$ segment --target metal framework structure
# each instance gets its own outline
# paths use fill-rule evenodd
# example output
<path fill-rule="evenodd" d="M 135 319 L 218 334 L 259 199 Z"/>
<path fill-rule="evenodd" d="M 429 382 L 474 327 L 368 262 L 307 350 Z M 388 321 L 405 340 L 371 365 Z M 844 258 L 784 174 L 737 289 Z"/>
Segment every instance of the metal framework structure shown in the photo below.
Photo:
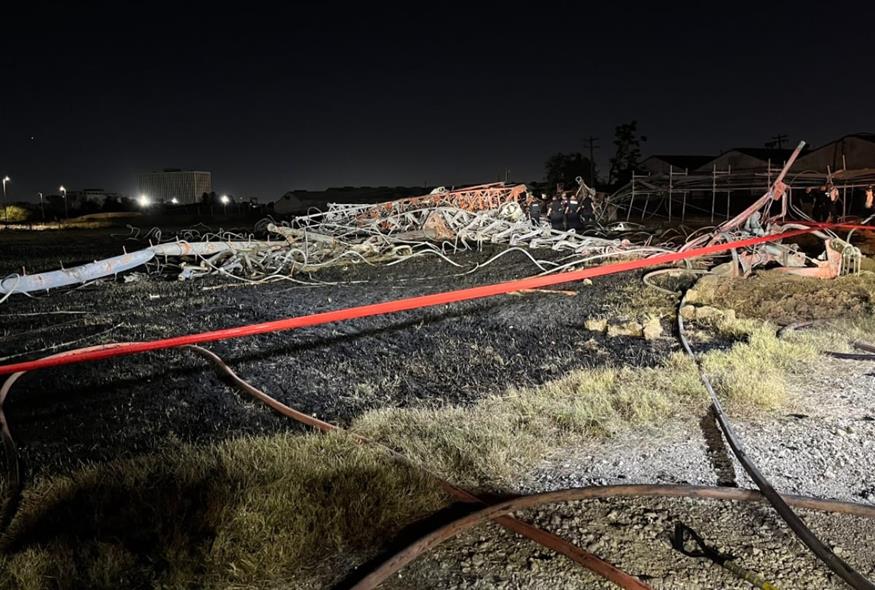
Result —
<path fill-rule="evenodd" d="M 680 220 L 685 221 L 689 210 L 709 217 L 712 223 L 718 218 L 730 219 L 733 193 L 753 193 L 769 189 L 780 171 L 770 165 L 764 170 L 737 170 L 730 168 L 721 170 L 714 167 L 710 173 L 692 173 L 685 169 L 669 167 L 669 174 L 653 175 L 633 174 L 632 181 L 607 197 L 605 206 L 595 212 L 600 219 L 607 219 L 608 211 L 623 211 L 627 221 L 632 219 L 633 213 L 641 220 L 660 211 L 671 221 L 680 210 Z M 837 191 L 836 197 L 841 200 L 843 217 L 849 213 L 848 191 L 867 190 L 875 185 L 875 169 L 862 169 L 821 172 L 804 171 L 788 174 L 788 181 L 796 191 L 829 187 Z"/>

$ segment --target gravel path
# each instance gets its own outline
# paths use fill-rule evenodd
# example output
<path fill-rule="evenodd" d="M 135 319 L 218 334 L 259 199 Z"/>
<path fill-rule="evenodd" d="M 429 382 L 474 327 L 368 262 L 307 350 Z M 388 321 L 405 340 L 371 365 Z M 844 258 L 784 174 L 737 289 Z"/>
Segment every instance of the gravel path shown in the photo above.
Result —
<path fill-rule="evenodd" d="M 546 507 L 521 516 L 561 535 L 647 581 L 654 588 L 751 588 L 749 584 L 710 562 L 686 557 L 670 547 L 670 535 L 676 522 L 683 522 L 699 532 L 708 542 L 737 557 L 737 563 L 783 588 L 846 588 L 794 536 L 771 508 L 761 505 L 682 499 L 612 499 Z M 792 409 L 759 421 L 735 421 L 736 429 L 750 456 L 780 491 L 875 503 L 875 367 L 872 363 L 824 358 L 821 363 L 794 377 Z M 531 492 L 579 486 L 630 483 L 681 483 L 754 487 L 738 463 L 704 441 L 713 439 L 712 420 L 674 422 L 642 432 L 624 433 L 609 441 L 569 451 L 545 461 L 519 491 Z M 575 566 L 571 562 L 489 524 L 453 540 L 403 570 L 387 588 L 607 588 L 614 587 Z M 875 580 L 875 527 L 870 519 L 801 511 L 806 522 L 833 550 L 869 578 Z"/>

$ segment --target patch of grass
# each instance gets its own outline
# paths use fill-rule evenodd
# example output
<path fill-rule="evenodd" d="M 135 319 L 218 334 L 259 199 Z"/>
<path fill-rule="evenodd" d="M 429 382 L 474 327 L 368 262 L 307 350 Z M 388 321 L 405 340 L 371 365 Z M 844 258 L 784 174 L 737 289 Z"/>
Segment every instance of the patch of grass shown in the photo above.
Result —
<path fill-rule="evenodd" d="M 805 278 L 766 272 L 747 279 L 733 279 L 709 277 L 696 285 L 700 302 L 734 310 L 743 317 L 731 322 L 719 322 L 715 327 L 720 335 L 735 339 L 748 337 L 759 330 L 768 328 L 760 320 L 788 323 L 815 320 L 813 327 L 785 332 L 782 341 L 802 347 L 795 352 L 805 352 L 799 361 L 812 360 L 810 355 L 830 351 L 853 352 L 852 344 L 856 339 L 871 342 L 875 339 L 875 273 L 869 272 L 840 277 L 834 280 Z"/>
<path fill-rule="evenodd" d="M 716 330 L 725 337 L 744 338 L 744 345 L 736 344 L 726 351 L 714 350 L 703 356 L 702 364 L 718 394 L 728 400 L 731 410 L 744 413 L 752 410 L 773 409 L 783 404 L 788 398 L 787 375 L 805 366 L 816 358 L 818 349 L 809 342 L 777 338 L 777 326 L 748 319 L 725 319 L 717 323 Z"/>
<path fill-rule="evenodd" d="M 448 502 L 432 478 L 421 471 L 389 459 L 378 447 L 357 445 L 347 434 L 325 435 L 280 435 L 246 438 L 203 448 L 177 444 L 163 452 L 141 458 L 85 467 L 71 475 L 38 480 L 27 491 L 13 530 L 14 552 L 0 559 L 0 588 L 229 587 L 323 587 L 371 555 L 404 527 Z M 693 360 L 678 352 L 653 368 L 604 368 L 580 370 L 538 387 L 509 390 L 505 395 L 489 397 L 470 407 L 389 409 L 367 412 L 352 423 L 351 430 L 399 450 L 414 463 L 447 479 L 474 489 L 505 490 L 549 453 L 591 439 L 614 435 L 626 428 L 657 422 L 672 416 L 699 414 L 708 402 Z M 779 406 L 786 395 L 785 375 L 816 352 L 811 344 L 776 339 L 773 327 L 751 320 L 736 320 L 716 326 L 722 334 L 739 340 L 728 349 L 704 353 L 703 362 L 730 411 Z"/>
<path fill-rule="evenodd" d="M 854 348 L 853 343 L 859 340 L 870 343 L 875 343 L 875 315 L 847 318 L 841 318 L 817 324 L 809 328 L 786 332 L 784 339 L 789 341 L 801 343 L 811 347 L 819 352 L 863 352 Z"/>
<path fill-rule="evenodd" d="M 672 354 L 663 365 L 653 368 L 600 368 L 574 371 L 567 376 L 535 388 L 510 390 L 506 395 L 486 398 L 474 406 L 430 409 L 387 409 L 366 413 L 352 424 L 355 431 L 394 448 L 444 477 L 469 486 L 499 488 L 514 480 L 550 451 L 589 439 L 613 435 L 628 427 L 652 423 L 678 415 L 702 410 L 708 401 L 693 360 L 681 353 Z M 774 327 L 754 320 L 733 320 L 720 323 L 721 334 L 739 340 L 727 350 L 715 350 L 702 355 L 703 364 L 723 402 L 736 414 L 779 408 L 788 396 L 786 373 L 813 359 L 817 350 L 810 344 L 777 339 Z"/>
<path fill-rule="evenodd" d="M 828 280 L 800 277 L 771 272 L 764 272 L 748 278 L 722 278 L 705 291 L 706 303 L 722 308 L 735 310 L 739 316 L 761 319 L 779 323 L 848 317 L 863 317 L 871 315 L 875 306 L 875 273 L 867 272 Z"/>
<path fill-rule="evenodd" d="M 663 318 L 673 317 L 680 297 L 679 295 L 673 295 L 645 285 L 642 280 L 628 282 L 609 296 L 606 307 L 619 315 L 638 320 L 651 316 L 655 316 Z"/>
<path fill-rule="evenodd" d="M 270 583 L 302 585 L 323 557 L 346 553 L 369 556 L 406 525 L 446 504 L 444 494 L 421 472 L 394 462 L 377 449 L 361 446 L 343 434 L 297 435 L 245 438 L 204 448 L 183 445 L 152 456 L 84 468 L 73 475 L 40 480 L 26 490 L 20 514 L 11 530 L 15 551 L 0 559 L 0 588 L 72 588 L 260 586 Z"/>
<path fill-rule="evenodd" d="M 472 407 L 449 407 L 433 409 L 385 409 L 367 413 L 355 421 L 352 427 L 354 431 L 399 450 L 418 464 L 425 465 L 443 477 L 473 487 L 501 488 L 517 478 L 550 451 L 584 439 L 608 436 L 632 425 L 654 422 L 702 404 L 701 387 L 693 362 L 681 355 L 674 355 L 665 366 L 654 368 L 610 368 L 578 370 L 561 379 L 530 389 L 511 389 L 506 395 L 489 397 Z"/>

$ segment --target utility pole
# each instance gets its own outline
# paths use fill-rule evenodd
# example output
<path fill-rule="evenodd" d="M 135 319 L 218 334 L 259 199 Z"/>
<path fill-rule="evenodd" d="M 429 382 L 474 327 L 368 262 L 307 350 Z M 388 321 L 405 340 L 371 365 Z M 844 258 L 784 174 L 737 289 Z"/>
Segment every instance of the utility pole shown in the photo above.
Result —
<path fill-rule="evenodd" d="M 771 137 L 769 142 L 766 143 L 766 147 L 779 149 L 783 148 L 784 143 L 789 137 L 785 134 L 778 134 Z"/>
<path fill-rule="evenodd" d="M 598 141 L 598 137 L 590 136 L 584 140 L 588 147 L 589 152 L 590 170 L 590 181 L 594 188 L 596 183 L 595 174 L 594 152 L 599 146 L 595 143 Z"/>

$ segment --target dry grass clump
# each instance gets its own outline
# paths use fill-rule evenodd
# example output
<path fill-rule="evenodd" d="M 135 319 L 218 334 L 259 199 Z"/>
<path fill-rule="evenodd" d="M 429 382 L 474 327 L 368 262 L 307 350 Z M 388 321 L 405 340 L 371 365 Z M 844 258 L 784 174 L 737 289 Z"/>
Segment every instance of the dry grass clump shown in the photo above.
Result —
<path fill-rule="evenodd" d="M 506 395 L 489 397 L 469 408 L 454 407 L 433 409 L 385 409 L 367 413 L 354 422 L 352 430 L 401 451 L 415 462 L 427 466 L 444 477 L 472 486 L 501 487 L 522 474 L 549 451 L 582 439 L 607 436 L 632 425 L 654 422 L 690 408 L 703 400 L 694 363 L 678 354 L 664 366 L 656 368 L 609 368 L 578 370 L 561 379 L 530 389 L 511 389 Z"/>
<path fill-rule="evenodd" d="M 324 557 L 348 552 L 361 561 L 408 524 L 440 508 L 447 501 L 438 487 L 418 470 L 398 464 L 376 449 L 360 446 L 344 435 L 288 435 L 242 439 L 204 448 L 182 445 L 157 455 L 84 468 L 70 476 L 39 480 L 26 490 L 20 514 L 11 532 L 13 553 L 0 559 L 0 588 L 226 587 L 230 585 L 262 587 L 267 584 L 301 586 Z"/>
<path fill-rule="evenodd" d="M 719 395 L 727 401 L 730 409 L 736 412 L 748 413 L 752 410 L 773 409 L 783 404 L 787 399 L 788 394 L 787 375 L 800 369 L 815 359 L 818 352 L 817 348 L 809 342 L 777 338 L 775 326 L 754 320 L 734 319 L 723 319 L 714 327 L 723 337 L 744 338 L 744 343 L 735 345 L 724 351 L 718 350 L 712 351 L 702 357 L 702 365 Z"/>
<path fill-rule="evenodd" d="M 875 315 L 853 318 L 842 318 L 816 323 L 803 329 L 787 331 L 782 339 L 806 345 L 821 353 L 828 352 L 862 352 L 853 346 L 854 341 L 862 341 L 875 344 Z"/>
<path fill-rule="evenodd" d="M 619 289 L 608 295 L 606 307 L 618 315 L 631 317 L 635 319 L 642 319 L 648 316 L 654 316 L 664 318 L 669 318 L 674 316 L 680 296 L 680 291 L 674 295 L 646 286 L 642 281 L 630 281 L 622 285 Z M 669 287 L 673 283 L 665 281 Z M 654 282 L 662 284 L 659 280 Z"/>
<path fill-rule="evenodd" d="M 781 340 L 803 347 L 807 355 L 828 351 L 851 352 L 853 341 L 860 340 L 872 342 L 875 338 L 875 273 L 865 272 L 829 280 L 806 278 L 767 272 L 745 279 L 732 279 L 708 277 L 696 285 L 701 302 L 736 311 L 746 319 L 738 319 L 735 324 L 727 323 L 716 327 L 722 335 L 735 338 L 756 332 L 762 325 L 760 320 L 789 324 L 797 322 L 814 321 L 809 329 L 788 331 Z"/>
<path fill-rule="evenodd" d="M 875 273 L 869 272 L 846 276 L 831 280 L 808 278 L 771 272 L 764 272 L 748 278 L 724 278 L 714 282 L 713 290 L 709 289 L 707 303 L 726 309 L 733 309 L 741 316 L 766 320 L 779 323 L 847 317 L 863 317 L 871 315 L 875 306 Z"/>

